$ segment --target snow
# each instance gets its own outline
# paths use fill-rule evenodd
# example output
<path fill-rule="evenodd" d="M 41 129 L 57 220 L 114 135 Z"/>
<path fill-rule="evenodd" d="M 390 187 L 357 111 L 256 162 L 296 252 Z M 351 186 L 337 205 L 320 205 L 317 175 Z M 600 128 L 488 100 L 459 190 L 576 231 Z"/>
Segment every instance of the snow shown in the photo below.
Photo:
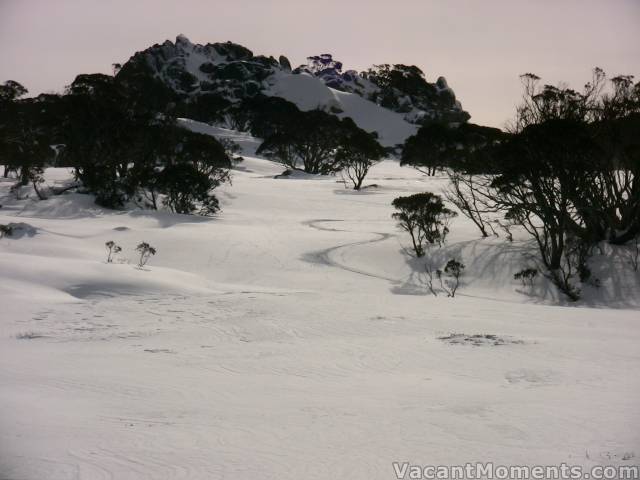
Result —
<path fill-rule="evenodd" d="M 216 126 L 186 118 L 178 118 L 177 120 L 179 125 L 194 132 L 213 136 L 219 139 L 226 139 L 231 141 L 238 145 L 244 154 L 254 155 L 262 142 L 262 140 L 252 137 L 249 133 L 232 130 Z"/>
<path fill-rule="evenodd" d="M 403 144 L 408 137 L 415 134 L 419 127 L 406 121 L 403 115 L 381 107 L 370 101 L 366 100 L 357 94 L 337 91 L 333 91 L 337 98 L 344 113 L 339 115 L 341 117 L 351 117 L 358 126 L 363 129 L 370 132 L 374 131 L 379 134 L 379 142 L 385 146 L 394 146 L 399 144 Z"/>
<path fill-rule="evenodd" d="M 88 195 L 66 194 L 41 202 L 8 198 L 9 181 L 0 181 L 0 224 L 25 223 L 33 234 L 0 239 L 0 479 L 332 479 L 395 479 L 392 462 L 439 465 L 491 460 L 497 464 L 635 464 L 640 453 L 639 282 L 619 251 L 608 251 L 598 270 L 603 285 L 585 291 L 586 301 L 571 307 L 541 278 L 531 291 L 511 278 L 525 264 L 533 246 L 519 234 L 513 244 L 500 239 L 479 239 L 474 226 L 462 216 L 453 221 L 447 247 L 428 253 L 434 265 L 456 255 L 468 268 L 456 299 L 428 295 L 419 263 L 406 255 L 407 237 L 393 225 L 391 201 L 395 196 L 444 188 L 444 177 L 428 178 L 391 160 L 374 166 L 361 193 L 346 189 L 338 177 L 275 178 L 284 168 L 250 155 L 257 141 L 248 136 L 182 120 L 189 128 L 242 140 L 246 158 L 219 193 L 223 209 L 215 219 L 144 211 L 116 212 L 95 207 Z M 137 269 L 135 246 L 145 240 L 159 250 L 146 267 Z M 124 248 L 113 264 L 107 264 L 104 243 L 111 239 Z M 62 184 L 71 176 L 67 169 L 48 169 L 48 182 Z M 344 106 L 353 98 L 335 95 Z"/>
<path fill-rule="evenodd" d="M 270 88 L 264 91 L 265 94 L 283 98 L 297 105 L 301 110 L 306 111 L 321 108 L 339 108 L 339 102 L 333 90 L 328 87 L 319 79 L 306 73 L 298 74 L 293 74 L 282 72 L 276 72 L 269 80 L 270 84 Z"/>
<path fill-rule="evenodd" d="M 322 80 L 306 73 L 296 74 L 277 72 L 269 80 L 272 84 L 264 90 L 264 94 L 280 97 L 297 105 L 301 110 L 306 111 L 319 108 L 328 111 L 335 110 L 340 118 L 351 117 L 359 127 L 369 132 L 376 131 L 379 135 L 379 140 L 382 145 L 392 147 L 405 141 L 407 137 L 413 135 L 417 132 L 418 126 L 411 124 L 405 120 L 403 115 L 384 108 L 366 99 L 355 93 L 342 92 L 331 88 L 325 85 Z"/>

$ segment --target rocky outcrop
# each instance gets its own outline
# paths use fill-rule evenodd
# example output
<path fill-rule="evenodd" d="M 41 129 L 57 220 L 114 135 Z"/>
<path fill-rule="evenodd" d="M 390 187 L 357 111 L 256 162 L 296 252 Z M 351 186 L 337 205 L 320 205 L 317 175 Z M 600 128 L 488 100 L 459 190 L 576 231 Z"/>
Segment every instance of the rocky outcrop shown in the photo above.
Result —
<path fill-rule="evenodd" d="M 144 77 L 163 84 L 179 96 L 214 95 L 232 103 L 261 94 L 271 95 L 282 90 L 281 86 L 301 83 L 286 81 L 289 75 L 307 75 L 315 78 L 330 89 L 355 94 L 382 107 L 402 114 L 407 122 L 419 124 L 427 120 L 442 120 L 452 123 L 464 122 L 469 118 L 444 78 L 440 77 L 433 83 L 429 83 L 417 67 L 400 65 L 381 65 L 361 73 L 351 70 L 343 71 L 343 64 L 327 54 L 308 57 L 306 64 L 292 70 L 289 60 L 281 55 L 277 61 L 274 57 L 257 56 L 244 46 L 230 42 L 201 45 L 192 43 L 183 35 L 179 35 L 174 42 L 166 41 L 137 53 L 123 66 L 118 75 Z M 325 110 L 330 111 L 332 105 L 327 105 Z"/>

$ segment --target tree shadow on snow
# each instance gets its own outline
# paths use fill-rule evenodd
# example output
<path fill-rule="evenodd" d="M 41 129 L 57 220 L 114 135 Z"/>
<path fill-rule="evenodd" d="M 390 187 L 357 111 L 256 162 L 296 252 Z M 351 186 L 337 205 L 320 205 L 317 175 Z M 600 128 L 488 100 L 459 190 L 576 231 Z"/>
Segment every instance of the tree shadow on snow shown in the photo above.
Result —
<path fill-rule="evenodd" d="M 436 269 L 442 270 L 450 258 L 461 262 L 466 266 L 456 295 L 471 297 L 500 299 L 489 295 L 475 295 L 465 292 L 465 287 L 473 285 L 492 291 L 509 289 L 525 295 L 533 302 L 542 302 L 550 299 L 557 300 L 558 296 L 547 281 L 539 281 L 531 287 L 528 286 L 518 290 L 513 279 L 514 273 L 527 267 L 535 266 L 534 259 L 536 251 L 534 242 L 514 242 L 498 241 L 492 238 L 485 238 L 456 242 L 439 247 L 433 246 L 427 248 L 425 256 L 420 259 L 407 250 L 402 251 L 411 272 L 402 283 L 391 288 L 391 293 L 407 295 L 429 295 L 427 267 L 431 270 L 433 275 L 433 286 L 440 290 L 440 283 L 435 274 Z"/>
<path fill-rule="evenodd" d="M 489 291 L 511 291 L 521 295 L 531 303 L 541 303 L 575 307 L 638 308 L 640 301 L 640 272 L 634 272 L 630 264 L 631 247 L 603 245 L 603 252 L 594 254 L 589 263 L 592 273 L 591 280 L 581 284 L 576 276 L 575 283 L 582 293 L 580 301 L 573 302 L 566 298 L 543 272 L 537 259 L 539 254 L 534 240 L 507 242 L 489 238 L 457 242 L 440 247 L 428 247 L 425 257 L 419 258 L 404 249 L 403 254 L 411 272 L 402 282 L 391 287 L 391 293 L 402 295 L 430 295 L 426 266 L 433 271 L 433 286 L 439 289 L 440 285 L 435 273 L 436 268 L 442 270 L 449 259 L 456 259 L 466 265 L 457 296 L 502 300 L 499 295 L 493 296 L 466 292 L 464 288 L 475 285 Z M 514 274 L 524 268 L 537 268 L 541 271 L 531 286 L 512 279 Z"/>

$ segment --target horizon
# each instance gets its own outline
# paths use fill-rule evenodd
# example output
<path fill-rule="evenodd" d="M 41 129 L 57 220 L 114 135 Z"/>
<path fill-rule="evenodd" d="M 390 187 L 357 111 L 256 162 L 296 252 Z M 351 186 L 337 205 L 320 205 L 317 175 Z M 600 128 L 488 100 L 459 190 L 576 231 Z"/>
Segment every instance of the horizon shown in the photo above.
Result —
<path fill-rule="evenodd" d="M 281 0 L 262 2 L 243 0 L 233 5 L 196 1 L 176 6 L 166 2 L 141 1 L 131 6 L 120 0 L 105 5 L 100 2 L 67 0 L 53 4 L 40 0 L 2 0 L 0 4 L 0 43 L 0 81 L 14 79 L 27 87 L 30 95 L 48 92 L 60 93 L 80 73 L 112 73 L 112 64 L 125 62 L 136 52 L 183 34 L 193 42 L 203 44 L 229 41 L 243 45 L 257 54 L 288 57 L 294 67 L 304 63 L 308 56 L 329 53 L 347 69 L 362 71 L 377 63 L 418 65 L 430 83 L 444 75 L 472 122 L 502 128 L 513 115 L 521 93 L 519 75 L 532 71 L 548 84 L 564 83 L 578 90 L 589 80 L 594 66 L 602 68 L 609 78 L 619 74 L 639 75 L 640 41 L 640 2 L 629 0 L 604 3 L 595 1 L 538 2 L 533 6 L 524 2 L 497 0 L 480 4 L 466 0 L 442 3 L 411 0 L 402 1 L 403 8 L 389 7 L 380 1 L 366 2 L 358 1 L 342 6 L 335 0 L 330 0 L 322 5 Z"/>

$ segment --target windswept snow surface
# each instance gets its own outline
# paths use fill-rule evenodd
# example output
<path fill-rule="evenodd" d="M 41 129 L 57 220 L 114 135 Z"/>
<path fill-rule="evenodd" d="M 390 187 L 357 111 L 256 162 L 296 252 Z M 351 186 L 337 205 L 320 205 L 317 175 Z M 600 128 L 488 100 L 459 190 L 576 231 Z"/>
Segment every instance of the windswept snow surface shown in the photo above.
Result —
<path fill-rule="evenodd" d="M 117 212 L 96 208 L 88 195 L 68 194 L 42 201 L 1 199 L 0 222 L 28 224 L 20 238 L 0 238 L 0 478 L 13 480 L 68 479 L 358 479 L 396 479 L 391 462 L 444 465 L 491 461 L 498 465 L 634 465 L 640 457 L 640 316 L 638 312 L 638 279 L 626 263 L 622 250 L 606 252 L 610 268 L 595 267 L 603 286 L 585 291 L 586 300 L 577 306 L 567 306 L 542 279 L 531 289 L 513 281 L 511 274 L 527 265 L 531 244 L 523 240 L 481 239 L 465 218 L 454 219 L 447 248 L 429 253 L 434 266 L 456 256 L 468 266 L 456 299 L 428 296 L 420 263 L 406 256 L 407 239 L 392 222 L 390 201 L 398 195 L 443 188 L 444 178 L 429 179 L 390 160 L 373 168 L 365 183 L 378 185 L 356 193 L 339 183 L 339 177 L 274 178 L 283 168 L 266 160 L 247 157 L 220 194 L 223 211 L 211 219 L 157 212 Z M 158 252 L 144 269 L 136 268 L 135 245 L 147 240 Z M 124 247 L 113 264 L 105 263 L 108 239 Z M 48 183 L 67 181 L 67 170 L 48 170 Z M 621 282 L 606 273 L 617 268 Z M 3 180 L 0 187 L 5 195 L 11 183 Z"/>

